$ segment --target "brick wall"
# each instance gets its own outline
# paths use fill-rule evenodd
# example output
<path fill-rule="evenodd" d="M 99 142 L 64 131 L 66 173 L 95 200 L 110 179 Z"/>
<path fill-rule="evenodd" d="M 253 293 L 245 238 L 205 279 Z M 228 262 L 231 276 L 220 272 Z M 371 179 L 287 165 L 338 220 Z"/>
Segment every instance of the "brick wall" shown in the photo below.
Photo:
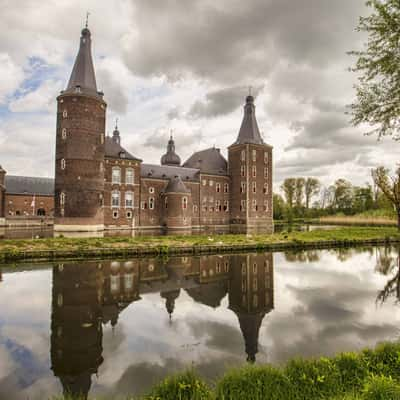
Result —
<path fill-rule="evenodd" d="M 5 216 L 22 216 L 43 215 L 43 211 L 45 216 L 53 216 L 54 212 L 54 196 L 49 196 L 35 195 L 35 205 L 36 206 L 32 207 L 33 195 L 16 194 L 12 194 L 6 193 L 5 198 Z"/>

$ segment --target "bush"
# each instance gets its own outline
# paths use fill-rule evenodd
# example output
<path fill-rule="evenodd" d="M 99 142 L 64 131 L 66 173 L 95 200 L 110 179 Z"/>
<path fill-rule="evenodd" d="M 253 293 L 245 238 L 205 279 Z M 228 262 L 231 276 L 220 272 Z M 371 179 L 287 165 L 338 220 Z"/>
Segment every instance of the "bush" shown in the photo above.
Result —
<path fill-rule="evenodd" d="M 363 390 L 361 400 L 400 400 L 400 385 L 394 382 L 392 378 L 383 376 L 372 376 L 367 379 Z"/>

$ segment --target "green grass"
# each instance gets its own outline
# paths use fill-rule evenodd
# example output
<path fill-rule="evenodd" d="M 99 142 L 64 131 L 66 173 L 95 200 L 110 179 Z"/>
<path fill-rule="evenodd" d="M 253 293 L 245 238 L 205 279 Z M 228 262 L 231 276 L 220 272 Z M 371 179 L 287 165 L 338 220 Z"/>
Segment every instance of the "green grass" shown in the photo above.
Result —
<path fill-rule="evenodd" d="M 228 371 L 219 379 L 209 384 L 204 382 L 194 371 L 188 371 L 181 374 L 172 376 L 164 380 L 142 397 L 124 397 L 133 400 L 315 400 L 319 399 L 334 400 L 400 400 L 400 343 L 385 343 L 379 345 L 373 350 L 366 350 L 356 353 L 344 353 L 331 358 L 322 357 L 318 359 L 295 359 L 288 362 L 285 366 L 275 367 L 268 365 L 250 365 Z"/>
<path fill-rule="evenodd" d="M 383 240 L 400 241 L 400 232 L 395 227 L 342 227 L 329 230 L 317 230 L 309 232 L 283 232 L 270 235 L 237 235 L 233 234 L 219 235 L 156 236 L 120 237 L 92 238 L 57 238 L 0 240 L 0 261 L 6 262 L 21 259 L 48 259 L 54 257 L 66 257 L 66 258 L 95 255 L 97 251 L 101 256 L 108 252 L 112 255 L 124 255 L 124 252 L 143 251 L 149 251 L 159 255 L 168 254 L 170 250 L 185 247 L 191 249 L 208 247 L 211 251 L 214 247 L 218 251 L 222 249 L 228 250 L 243 246 L 251 246 L 255 249 L 273 250 L 279 248 L 299 247 L 314 244 L 334 245 L 339 244 L 355 244 L 370 240 Z"/>

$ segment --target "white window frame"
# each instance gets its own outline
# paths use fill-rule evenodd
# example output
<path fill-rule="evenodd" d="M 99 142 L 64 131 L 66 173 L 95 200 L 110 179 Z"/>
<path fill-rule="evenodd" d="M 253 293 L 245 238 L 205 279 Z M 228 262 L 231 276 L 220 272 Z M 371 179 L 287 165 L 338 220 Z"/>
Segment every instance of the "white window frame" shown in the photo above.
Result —
<path fill-rule="evenodd" d="M 257 186 L 255 181 L 253 182 L 252 183 L 252 191 L 253 193 L 257 193 Z"/>
<path fill-rule="evenodd" d="M 60 205 L 63 206 L 65 205 L 65 201 L 66 197 L 65 192 L 61 192 L 60 195 Z"/>
<path fill-rule="evenodd" d="M 245 165 L 241 165 L 241 176 L 244 177 L 245 177 L 246 173 L 246 169 Z"/>
<path fill-rule="evenodd" d="M 268 163 L 269 159 L 269 154 L 266 150 L 264 153 L 264 163 Z"/>
<path fill-rule="evenodd" d="M 243 149 L 241 152 L 241 161 L 244 162 L 246 161 L 246 151 Z"/>
<path fill-rule="evenodd" d="M 182 196 L 182 209 L 187 209 L 188 203 L 188 199 L 185 195 L 183 198 Z"/>
<path fill-rule="evenodd" d="M 252 176 L 255 178 L 257 175 L 257 167 L 254 165 L 252 168 Z"/>
<path fill-rule="evenodd" d="M 216 184 L 216 192 L 219 193 L 220 193 L 221 189 L 221 185 L 218 181 Z"/>
<path fill-rule="evenodd" d="M 149 187 L 149 192 L 150 194 L 154 194 L 155 192 L 155 191 L 154 187 Z"/>
<path fill-rule="evenodd" d="M 252 151 L 252 161 L 255 162 L 256 162 L 257 156 L 257 152 L 254 148 Z"/>
<path fill-rule="evenodd" d="M 133 208 L 134 206 L 134 196 L 133 192 L 129 191 L 127 192 L 125 192 L 125 208 Z M 131 197 L 130 198 L 130 199 L 127 198 Z M 129 200 L 129 204 L 128 202 Z"/>
<path fill-rule="evenodd" d="M 66 140 L 67 136 L 67 130 L 66 128 L 62 128 L 61 135 L 62 139 L 65 140 Z"/>
<path fill-rule="evenodd" d="M 121 203 L 121 195 L 120 191 L 116 190 L 113 190 L 111 193 L 111 207 L 114 208 L 119 208 Z M 118 200 L 117 204 L 114 204 L 114 199 L 116 199 Z"/>
<path fill-rule="evenodd" d="M 224 193 L 229 193 L 229 184 L 228 183 L 224 183 Z"/>
<path fill-rule="evenodd" d="M 62 114 L 63 118 L 67 118 L 68 116 L 68 111 L 65 109 L 64 109 Z"/>
<path fill-rule="evenodd" d="M 61 169 L 64 170 L 66 169 L 66 161 L 63 157 L 63 159 L 61 159 Z"/>
<path fill-rule="evenodd" d="M 135 174 L 134 173 L 134 169 L 132 168 L 127 168 L 125 171 L 125 183 L 129 185 L 133 185 L 134 183 Z M 129 176 L 129 180 L 128 178 Z"/>
<path fill-rule="evenodd" d="M 148 202 L 148 206 L 149 210 L 154 210 L 155 206 L 155 199 L 153 197 L 149 197 Z"/>

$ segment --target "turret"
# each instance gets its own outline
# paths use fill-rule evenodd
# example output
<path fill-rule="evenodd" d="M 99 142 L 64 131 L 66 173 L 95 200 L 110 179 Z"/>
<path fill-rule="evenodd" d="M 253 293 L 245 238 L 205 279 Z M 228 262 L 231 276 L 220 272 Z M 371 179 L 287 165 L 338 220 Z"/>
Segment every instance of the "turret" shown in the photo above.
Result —
<path fill-rule="evenodd" d="M 5 224 L 5 190 L 6 192 L 5 183 L 5 179 L 6 171 L 0 166 L 0 226 L 6 225 Z"/>
<path fill-rule="evenodd" d="M 261 136 L 255 114 L 254 97 L 249 94 L 246 98 L 242 123 L 236 140 L 228 149 L 228 168 L 231 179 L 230 202 L 230 219 L 232 230 L 236 232 L 247 232 L 251 231 L 273 233 L 272 204 L 272 147 L 265 143 Z"/>
<path fill-rule="evenodd" d="M 192 221 L 192 198 L 190 189 L 187 188 L 183 182 L 180 176 L 176 176 L 171 178 L 165 190 L 162 195 L 164 204 L 164 224 L 168 230 L 173 230 L 180 229 L 189 230 L 191 229 Z"/>
<path fill-rule="evenodd" d="M 161 165 L 178 166 L 180 166 L 181 162 L 181 161 L 180 157 L 176 154 L 175 149 L 175 143 L 171 134 L 167 147 L 167 152 L 161 158 Z"/>
<path fill-rule="evenodd" d="M 98 91 L 96 81 L 91 51 L 91 33 L 86 26 L 81 34 L 79 51 L 66 89 L 57 97 L 57 123 L 56 146 L 55 185 L 55 218 L 54 227 L 55 231 L 92 231 L 104 229 L 103 206 L 104 177 L 105 129 L 106 104 L 103 99 L 103 93 Z"/>

